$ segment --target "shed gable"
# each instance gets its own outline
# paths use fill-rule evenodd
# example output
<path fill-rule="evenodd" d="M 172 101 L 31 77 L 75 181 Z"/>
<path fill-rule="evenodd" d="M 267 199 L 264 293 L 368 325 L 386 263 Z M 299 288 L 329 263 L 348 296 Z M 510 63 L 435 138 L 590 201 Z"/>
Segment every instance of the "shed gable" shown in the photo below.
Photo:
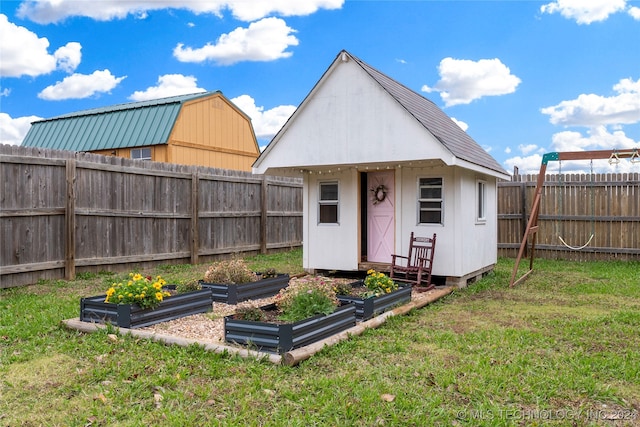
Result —
<path fill-rule="evenodd" d="M 385 163 L 389 166 L 395 163 L 417 161 L 428 161 L 432 164 L 456 165 L 506 179 L 508 175 L 500 165 L 448 116 L 432 102 L 346 52 L 342 51 L 253 165 L 254 173 L 300 173 L 304 168 L 337 165 L 359 165 L 373 163 Z"/>
<path fill-rule="evenodd" d="M 406 161 L 436 158 L 452 159 L 453 157 L 432 134 L 428 132 L 397 102 L 354 61 L 339 62 L 331 67 L 274 139 L 254 166 L 262 173 L 268 168 L 324 166 Z"/>

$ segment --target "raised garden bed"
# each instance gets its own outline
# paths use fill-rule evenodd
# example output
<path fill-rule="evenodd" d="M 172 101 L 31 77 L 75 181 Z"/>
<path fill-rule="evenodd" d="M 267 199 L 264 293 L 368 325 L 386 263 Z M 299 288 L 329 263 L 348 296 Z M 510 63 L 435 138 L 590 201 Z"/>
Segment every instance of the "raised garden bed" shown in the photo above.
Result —
<path fill-rule="evenodd" d="M 236 304 L 242 301 L 265 298 L 275 295 L 282 289 L 288 286 L 290 276 L 287 274 L 280 274 L 275 277 L 262 279 L 256 281 L 243 284 L 227 284 L 209 283 L 202 281 L 199 282 L 203 289 L 206 288 L 211 290 L 214 301 L 230 304 Z"/>
<path fill-rule="evenodd" d="M 375 297 L 365 298 L 348 295 L 337 295 L 338 300 L 343 304 L 354 303 L 356 310 L 355 316 L 358 321 L 362 321 L 367 320 L 388 310 L 396 306 L 404 304 L 411 301 L 411 295 L 412 289 L 410 285 L 399 285 L 398 289 L 390 293 Z M 353 288 L 364 287 L 364 283 L 360 281 L 351 284 Z"/>
<path fill-rule="evenodd" d="M 106 295 L 96 296 L 80 299 L 80 320 L 85 322 L 98 323 L 110 323 L 121 328 L 140 328 L 194 314 L 212 311 L 213 300 L 211 290 L 207 288 L 203 289 L 174 295 L 165 299 L 154 309 L 143 309 L 135 304 L 117 304 L 104 302 Z M 175 285 L 167 285 L 166 289 L 175 291 Z"/>
<path fill-rule="evenodd" d="M 224 337 L 226 342 L 241 344 L 263 351 L 282 354 L 293 349 L 302 347 L 336 334 L 356 325 L 355 308 L 354 304 L 347 304 L 337 308 L 335 312 L 328 315 L 319 315 L 301 321 L 290 323 L 275 323 L 235 319 L 233 315 L 224 317 Z M 264 311 L 276 310 L 275 303 L 261 307 Z"/>

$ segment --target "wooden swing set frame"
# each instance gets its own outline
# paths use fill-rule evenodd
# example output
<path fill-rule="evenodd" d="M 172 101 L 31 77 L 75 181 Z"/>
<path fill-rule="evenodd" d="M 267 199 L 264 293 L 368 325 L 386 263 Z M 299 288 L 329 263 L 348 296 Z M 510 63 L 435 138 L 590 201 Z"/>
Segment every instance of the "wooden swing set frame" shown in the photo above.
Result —
<path fill-rule="evenodd" d="M 529 274 L 533 271 L 533 266 L 538 227 L 538 217 L 548 161 L 588 160 L 601 159 L 608 159 L 610 164 L 614 165 L 619 163 L 623 159 L 629 159 L 633 163 L 640 163 L 640 150 L 636 148 L 628 150 L 604 150 L 573 152 L 553 152 L 545 154 L 542 159 L 540 170 L 538 175 L 531 212 L 523 237 L 510 280 L 510 287 L 513 287 L 525 280 Z M 526 251 L 531 236 L 530 259 L 529 270 L 516 280 L 520 263 Z M 584 246 L 572 249 L 582 249 Z M 592 236 L 587 244 L 592 240 Z"/>

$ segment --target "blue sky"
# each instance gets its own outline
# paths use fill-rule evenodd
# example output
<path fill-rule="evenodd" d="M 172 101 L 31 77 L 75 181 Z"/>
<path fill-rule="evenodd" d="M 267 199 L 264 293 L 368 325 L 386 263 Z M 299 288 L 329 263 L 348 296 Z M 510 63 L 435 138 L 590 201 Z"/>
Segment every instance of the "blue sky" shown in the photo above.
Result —
<path fill-rule="evenodd" d="M 628 0 L 469 1 L 219 0 L 195 1 L 79 0 L 1 1 L 0 14 L 0 143 L 19 144 L 34 120 L 85 109 L 194 92 L 219 90 L 250 116 L 260 145 L 266 145 L 312 88 L 342 48 L 436 103 L 507 169 L 537 172 L 543 152 L 640 148 L 640 2 Z M 640 163 L 622 162 L 614 167 L 605 162 L 596 163 L 596 170 L 615 172 L 640 172 Z M 564 171 L 589 168 L 583 163 L 562 165 Z"/>

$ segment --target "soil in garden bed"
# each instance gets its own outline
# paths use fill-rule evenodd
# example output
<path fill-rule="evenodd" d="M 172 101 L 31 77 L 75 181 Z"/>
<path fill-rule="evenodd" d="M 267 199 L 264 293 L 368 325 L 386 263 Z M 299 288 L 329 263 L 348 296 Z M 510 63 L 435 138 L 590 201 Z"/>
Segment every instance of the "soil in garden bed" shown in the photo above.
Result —
<path fill-rule="evenodd" d="M 261 312 L 264 317 L 258 321 L 262 322 L 276 324 L 286 324 L 291 322 L 284 320 L 280 319 L 281 312 L 276 308 L 272 308 L 268 309 L 258 308 Z M 237 312 L 229 316 L 235 320 L 256 320 L 254 319 L 248 319 L 242 315 L 237 313 Z"/>

